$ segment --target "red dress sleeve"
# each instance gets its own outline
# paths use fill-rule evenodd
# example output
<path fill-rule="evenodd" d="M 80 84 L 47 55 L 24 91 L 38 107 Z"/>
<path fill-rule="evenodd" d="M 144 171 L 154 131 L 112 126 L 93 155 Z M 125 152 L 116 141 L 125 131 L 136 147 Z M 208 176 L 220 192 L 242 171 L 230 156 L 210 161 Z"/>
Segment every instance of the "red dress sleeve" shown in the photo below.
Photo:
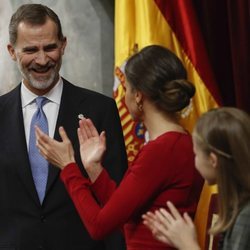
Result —
<path fill-rule="evenodd" d="M 107 202 L 113 193 L 116 189 L 116 182 L 111 179 L 108 173 L 104 167 L 102 171 L 94 183 L 91 184 L 91 189 L 95 194 L 95 195 L 100 203 L 103 205 Z"/>
<path fill-rule="evenodd" d="M 103 207 L 100 207 L 97 203 L 92 194 L 89 180 L 83 177 L 78 167 L 74 164 L 69 164 L 61 173 L 61 179 L 65 184 L 66 188 L 72 199 L 80 216 L 93 239 L 101 239 L 114 230 L 122 226 L 134 215 L 141 212 L 143 208 L 149 204 L 160 191 L 164 184 L 165 188 L 169 180 L 173 179 L 170 175 L 174 174 L 174 164 L 171 162 L 172 158 L 168 156 L 168 165 L 170 169 L 166 170 L 166 164 L 162 164 L 166 159 L 165 153 L 171 157 L 171 147 L 163 149 L 153 143 L 145 146 L 141 151 L 135 161 L 128 170 L 119 186 Z"/>

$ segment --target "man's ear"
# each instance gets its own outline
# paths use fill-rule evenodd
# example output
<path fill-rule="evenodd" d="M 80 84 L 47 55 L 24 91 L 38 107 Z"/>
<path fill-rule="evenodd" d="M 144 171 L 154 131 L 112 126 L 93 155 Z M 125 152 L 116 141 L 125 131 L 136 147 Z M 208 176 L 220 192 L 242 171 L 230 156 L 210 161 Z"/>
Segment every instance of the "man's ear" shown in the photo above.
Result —
<path fill-rule="evenodd" d="M 64 54 L 64 53 L 67 43 L 67 39 L 65 36 L 62 42 L 61 53 L 63 56 Z"/>
<path fill-rule="evenodd" d="M 217 168 L 218 164 L 218 158 L 216 154 L 212 152 L 211 152 L 209 156 L 209 160 L 211 164 L 211 165 L 213 168 Z"/>
<path fill-rule="evenodd" d="M 13 46 L 14 45 L 8 44 L 7 47 L 9 53 L 12 59 L 12 60 L 16 61 L 17 59 L 15 49 Z"/>

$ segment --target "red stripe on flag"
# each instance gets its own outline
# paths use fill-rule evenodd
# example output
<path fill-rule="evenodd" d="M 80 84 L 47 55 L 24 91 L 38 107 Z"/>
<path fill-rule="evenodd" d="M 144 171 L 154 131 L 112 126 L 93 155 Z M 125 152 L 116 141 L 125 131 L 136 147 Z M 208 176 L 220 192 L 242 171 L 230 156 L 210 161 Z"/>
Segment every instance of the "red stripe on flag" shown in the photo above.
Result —
<path fill-rule="evenodd" d="M 206 85 L 208 89 L 218 104 L 221 105 L 221 99 L 217 85 L 213 74 L 211 68 L 206 50 L 203 39 L 201 35 L 200 30 L 193 6 L 192 1 L 188 0 L 183 1 L 181 0 L 154 0 L 156 4 L 174 32 L 182 47 Z"/>

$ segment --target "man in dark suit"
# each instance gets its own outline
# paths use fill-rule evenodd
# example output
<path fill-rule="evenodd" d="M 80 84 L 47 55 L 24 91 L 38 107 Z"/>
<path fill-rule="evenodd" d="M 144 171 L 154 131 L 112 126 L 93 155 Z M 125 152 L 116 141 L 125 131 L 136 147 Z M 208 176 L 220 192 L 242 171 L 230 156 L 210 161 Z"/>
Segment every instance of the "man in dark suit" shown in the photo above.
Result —
<path fill-rule="evenodd" d="M 64 187 L 59 177 L 60 170 L 53 165 L 49 165 L 44 193 L 44 197 L 40 200 L 30 162 L 29 148 L 32 118 L 37 109 L 36 100 L 38 96 L 45 96 L 47 101 L 42 108 L 47 118 L 49 135 L 56 139 L 60 138 L 58 131 L 59 126 L 63 126 L 73 144 L 77 161 L 83 174 L 86 174 L 80 160 L 77 132 L 79 118 L 83 116 L 91 118 L 99 131 L 106 130 L 107 144 L 107 153 L 104 160 L 104 165 L 113 179 L 119 182 L 127 167 L 126 155 L 119 117 L 114 100 L 101 94 L 82 88 L 74 86 L 59 75 L 62 59 L 67 42 L 62 32 L 60 21 L 55 13 L 47 7 L 39 4 L 27 4 L 20 7 L 12 16 L 9 27 L 10 41 L 8 49 L 12 59 L 16 61 L 23 78 L 20 85 L 10 92 L 0 97 L 0 226 L 0 249 L 11 250 L 15 249 L 24 250 L 46 249 L 51 250 L 120 250 L 124 247 L 119 238 L 120 234 L 114 235 L 104 241 L 93 241 L 88 234 L 75 209 L 73 204 Z"/>

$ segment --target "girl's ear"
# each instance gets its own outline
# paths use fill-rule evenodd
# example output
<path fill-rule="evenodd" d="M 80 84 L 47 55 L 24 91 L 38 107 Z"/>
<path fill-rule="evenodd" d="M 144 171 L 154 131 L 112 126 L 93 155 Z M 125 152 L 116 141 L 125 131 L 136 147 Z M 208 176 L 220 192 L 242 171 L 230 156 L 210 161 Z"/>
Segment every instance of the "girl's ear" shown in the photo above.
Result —
<path fill-rule="evenodd" d="M 217 168 L 218 164 L 218 158 L 216 154 L 212 152 L 211 152 L 209 156 L 209 160 L 211 164 L 211 165 L 213 168 Z"/>

